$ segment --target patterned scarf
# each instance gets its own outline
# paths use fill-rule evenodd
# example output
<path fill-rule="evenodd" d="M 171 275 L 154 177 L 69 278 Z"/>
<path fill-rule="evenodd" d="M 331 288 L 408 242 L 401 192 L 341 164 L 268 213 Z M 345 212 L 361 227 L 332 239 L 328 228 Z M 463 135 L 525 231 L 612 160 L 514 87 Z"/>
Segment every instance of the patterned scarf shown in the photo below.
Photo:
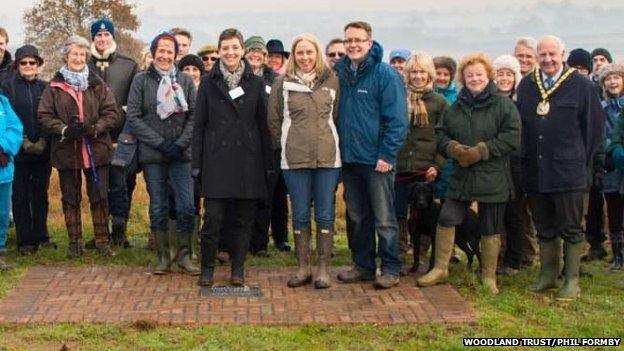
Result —
<path fill-rule="evenodd" d="M 417 88 L 412 85 L 408 83 L 407 85 L 408 99 L 408 114 L 410 121 L 413 126 L 424 127 L 429 124 L 428 114 L 425 103 L 423 99 L 424 94 L 432 92 L 433 88 L 433 83 L 429 82 L 425 87 L 421 88 Z"/>
<path fill-rule="evenodd" d="M 174 113 L 184 112 L 188 111 L 188 105 L 182 87 L 177 83 L 176 76 L 177 70 L 174 64 L 169 71 L 163 71 L 154 66 L 157 72 L 162 76 L 157 91 L 157 113 L 162 121 Z"/>
<path fill-rule="evenodd" d="M 117 47 L 116 43 L 113 40 L 111 47 L 104 51 L 101 55 L 97 50 L 94 43 L 92 43 L 90 50 L 91 55 L 95 58 L 95 63 L 98 68 L 104 73 L 109 66 L 110 62 L 110 56 L 116 51 Z"/>
<path fill-rule="evenodd" d="M 315 84 L 316 84 L 317 78 L 316 72 L 314 70 L 308 73 L 304 73 L 300 71 L 297 70 L 295 73 L 297 78 L 305 85 L 312 90 Z"/>
<path fill-rule="evenodd" d="M 66 83 L 67 83 L 76 91 L 83 91 L 87 90 L 88 86 L 88 82 L 89 70 L 86 64 L 82 71 L 78 72 L 74 72 L 70 70 L 67 65 L 63 65 L 59 71 L 63 77 Z"/>
<path fill-rule="evenodd" d="M 245 62 L 243 61 L 240 62 L 240 66 L 233 72 L 228 71 L 228 70 L 225 66 L 221 60 L 219 60 L 219 66 L 220 70 L 224 77 L 225 82 L 230 90 L 234 89 L 239 86 L 240 81 L 242 77 L 245 67 Z"/>

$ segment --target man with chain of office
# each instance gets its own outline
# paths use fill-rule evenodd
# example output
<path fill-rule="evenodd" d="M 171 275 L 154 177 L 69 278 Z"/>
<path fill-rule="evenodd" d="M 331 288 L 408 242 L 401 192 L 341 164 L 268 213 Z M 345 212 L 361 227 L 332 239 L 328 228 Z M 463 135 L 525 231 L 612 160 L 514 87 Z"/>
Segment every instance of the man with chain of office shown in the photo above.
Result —
<path fill-rule="evenodd" d="M 523 187 L 528 196 L 538 234 L 540 250 L 540 270 L 538 281 L 527 289 L 536 292 L 557 288 L 563 240 L 564 270 L 564 284 L 556 295 L 556 299 L 562 301 L 574 300 L 580 296 L 579 278 L 580 258 L 583 248 L 583 230 L 581 226 L 583 207 L 583 194 L 587 190 L 592 168 L 592 159 L 603 139 L 605 117 L 601 107 L 599 96 L 591 81 L 573 69 L 563 64 L 565 46 L 559 38 L 550 35 L 542 38 L 537 45 L 538 68 L 522 80 L 518 88 L 518 106 L 522 120 L 522 157 Z"/>

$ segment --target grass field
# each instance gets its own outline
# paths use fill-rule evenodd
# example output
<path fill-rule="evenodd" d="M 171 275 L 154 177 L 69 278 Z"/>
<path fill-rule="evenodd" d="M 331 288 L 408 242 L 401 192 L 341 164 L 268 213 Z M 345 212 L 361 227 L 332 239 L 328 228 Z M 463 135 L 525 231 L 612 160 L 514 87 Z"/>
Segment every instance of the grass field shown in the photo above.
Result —
<path fill-rule="evenodd" d="M 395 326 L 365 325 L 330 327 L 319 325 L 292 327 L 213 326 L 180 328 L 125 324 L 120 325 L 110 324 L 0 325 L 0 350 L 60 350 L 65 343 L 69 350 L 463 350 L 462 337 L 624 337 L 624 272 L 614 274 L 606 271 L 607 262 L 597 262 L 584 267 L 592 276 L 581 278 L 582 298 L 574 304 L 555 303 L 551 294 L 531 294 L 524 289 L 537 275 L 537 266 L 514 277 L 505 277 L 500 280 L 501 294 L 489 297 L 479 286 L 477 276 L 460 265 L 453 266 L 450 282 L 473 304 L 479 315 L 479 322 L 472 324 L 439 324 Z M 40 265 L 113 265 L 143 266 L 155 264 L 155 255 L 142 249 L 147 239 L 148 223 L 146 189 L 141 182 L 136 192 L 129 232 L 134 248 L 120 250 L 117 256 L 107 260 L 90 252 L 77 262 L 66 259 L 67 240 L 58 193 L 57 179 L 53 176 L 50 194 L 51 201 L 49 223 L 53 240 L 59 244 L 59 250 L 45 249 L 32 256 L 19 256 L 12 251 L 8 258 L 15 269 L 0 273 L 0 299 L 4 298 L 31 266 Z M 271 258 L 249 258 L 248 265 L 295 266 L 293 253 L 281 253 L 271 248 Z M 345 265 L 351 263 L 344 234 L 344 218 L 337 220 L 337 254 L 332 264 Z M 85 237 L 90 238 L 92 234 L 86 203 L 83 199 Z M 343 213 L 344 206 L 338 195 L 338 213 Z M 581 350 L 578 348 L 557 348 L 557 350 Z M 490 347 L 473 349 L 494 350 Z M 614 350 L 606 348 L 594 348 L 598 350 Z"/>

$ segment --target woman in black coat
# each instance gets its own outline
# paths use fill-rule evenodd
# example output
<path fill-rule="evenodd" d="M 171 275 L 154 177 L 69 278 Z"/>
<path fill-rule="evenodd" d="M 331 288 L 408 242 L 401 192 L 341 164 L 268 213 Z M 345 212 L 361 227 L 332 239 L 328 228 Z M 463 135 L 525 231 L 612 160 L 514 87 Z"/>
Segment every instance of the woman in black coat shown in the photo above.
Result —
<path fill-rule="evenodd" d="M 209 73 L 202 78 L 197 97 L 197 105 L 193 139 L 193 174 L 200 182 L 201 194 L 204 199 L 204 222 L 201 233 L 201 276 L 198 285 L 209 286 L 213 284 L 214 263 L 224 218 L 231 217 L 235 219 L 228 233 L 232 236 L 231 241 L 232 269 L 230 283 L 235 286 L 244 285 L 244 263 L 249 244 L 251 231 L 259 201 L 268 197 L 267 174 L 272 167 L 266 105 L 265 85 L 261 78 L 254 75 L 248 63 L 243 59 L 244 43 L 241 33 L 235 29 L 226 29 L 221 33 L 218 44 L 220 59 Z"/>

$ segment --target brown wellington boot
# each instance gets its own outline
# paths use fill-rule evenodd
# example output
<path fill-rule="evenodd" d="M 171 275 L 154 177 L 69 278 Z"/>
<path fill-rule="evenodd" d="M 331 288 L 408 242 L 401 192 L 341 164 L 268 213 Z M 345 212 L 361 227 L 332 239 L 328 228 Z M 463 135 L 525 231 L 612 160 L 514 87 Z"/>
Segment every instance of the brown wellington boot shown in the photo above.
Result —
<path fill-rule="evenodd" d="M 310 249 L 311 233 L 311 229 L 309 226 L 304 228 L 294 230 L 295 249 L 298 261 L 298 271 L 291 277 L 287 283 L 288 287 L 299 287 L 307 284 L 311 282 L 312 278 L 310 263 L 311 254 Z"/>
<path fill-rule="evenodd" d="M 481 280 L 483 285 L 488 289 L 491 294 L 495 295 L 499 293 L 496 277 L 496 271 L 501 243 L 501 236 L 498 234 L 483 236 L 480 241 L 481 253 Z"/>
<path fill-rule="evenodd" d="M 402 267 L 400 273 L 401 276 L 405 276 L 409 274 L 409 268 L 406 263 L 406 259 L 410 248 L 409 241 L 409 236 L 407 223 L 407 219 L 398 219 L 398 231 L 399 253 L 399 258 L 402 263 Z"/>
<path fill-rule="evenodd" d="M 454 245 L 455 233 L 455 227 L 447 227 L 438 225 L 436 230 L 435 249 L 435 259 L 434 267 L 426 274 L 417 280 L 417 285 L 421 287 L 433 286 L 434 285 L 446 282 L 448 278 L 449 272 L 448 268 L 450 259 Z"/>
<path fill-rule="evenodd" d="M 107 257 L 113 257 L 115 254 L 111 247 L 111 245 L 108 224 L 108 207 L 106 203 L 101 201 L 90 205 L 94 230 L 94 237 L 96 249 L 100 255 Z"/>
<path fill-rule="evenodd" d="M 69 248 L 68 257 L 71 259 L 76 259 L 82 256 L 84 252 L 84 249 L 82 243 L 82 227 L 81 218 L 80 207 L 74 206 L 68 203 L 64 202 L 63 205 L 63 211 L 65 219 L 68 234 L 69 238 Z"/>
<path fill-rule="evenodd" d="M 162 230 L 155 230 L 151 232 L 153 233 L 157 251 L 157 265 L 153 273 L 156 275 L 163 275 L 171 272 L 171 266 L 172 262 L 169 241 L 169 235 L 168 231 Z"/>
<path fill-rule="evenodd" d="M 318 268 L 314 282 L 314 287 L 317 289 L 325 289 L 330 287 L 331 283 L 329 272 L 333 242 L 333 228 L 318 228 L 316 240 L 316 247 L 318 258 Z"/>

